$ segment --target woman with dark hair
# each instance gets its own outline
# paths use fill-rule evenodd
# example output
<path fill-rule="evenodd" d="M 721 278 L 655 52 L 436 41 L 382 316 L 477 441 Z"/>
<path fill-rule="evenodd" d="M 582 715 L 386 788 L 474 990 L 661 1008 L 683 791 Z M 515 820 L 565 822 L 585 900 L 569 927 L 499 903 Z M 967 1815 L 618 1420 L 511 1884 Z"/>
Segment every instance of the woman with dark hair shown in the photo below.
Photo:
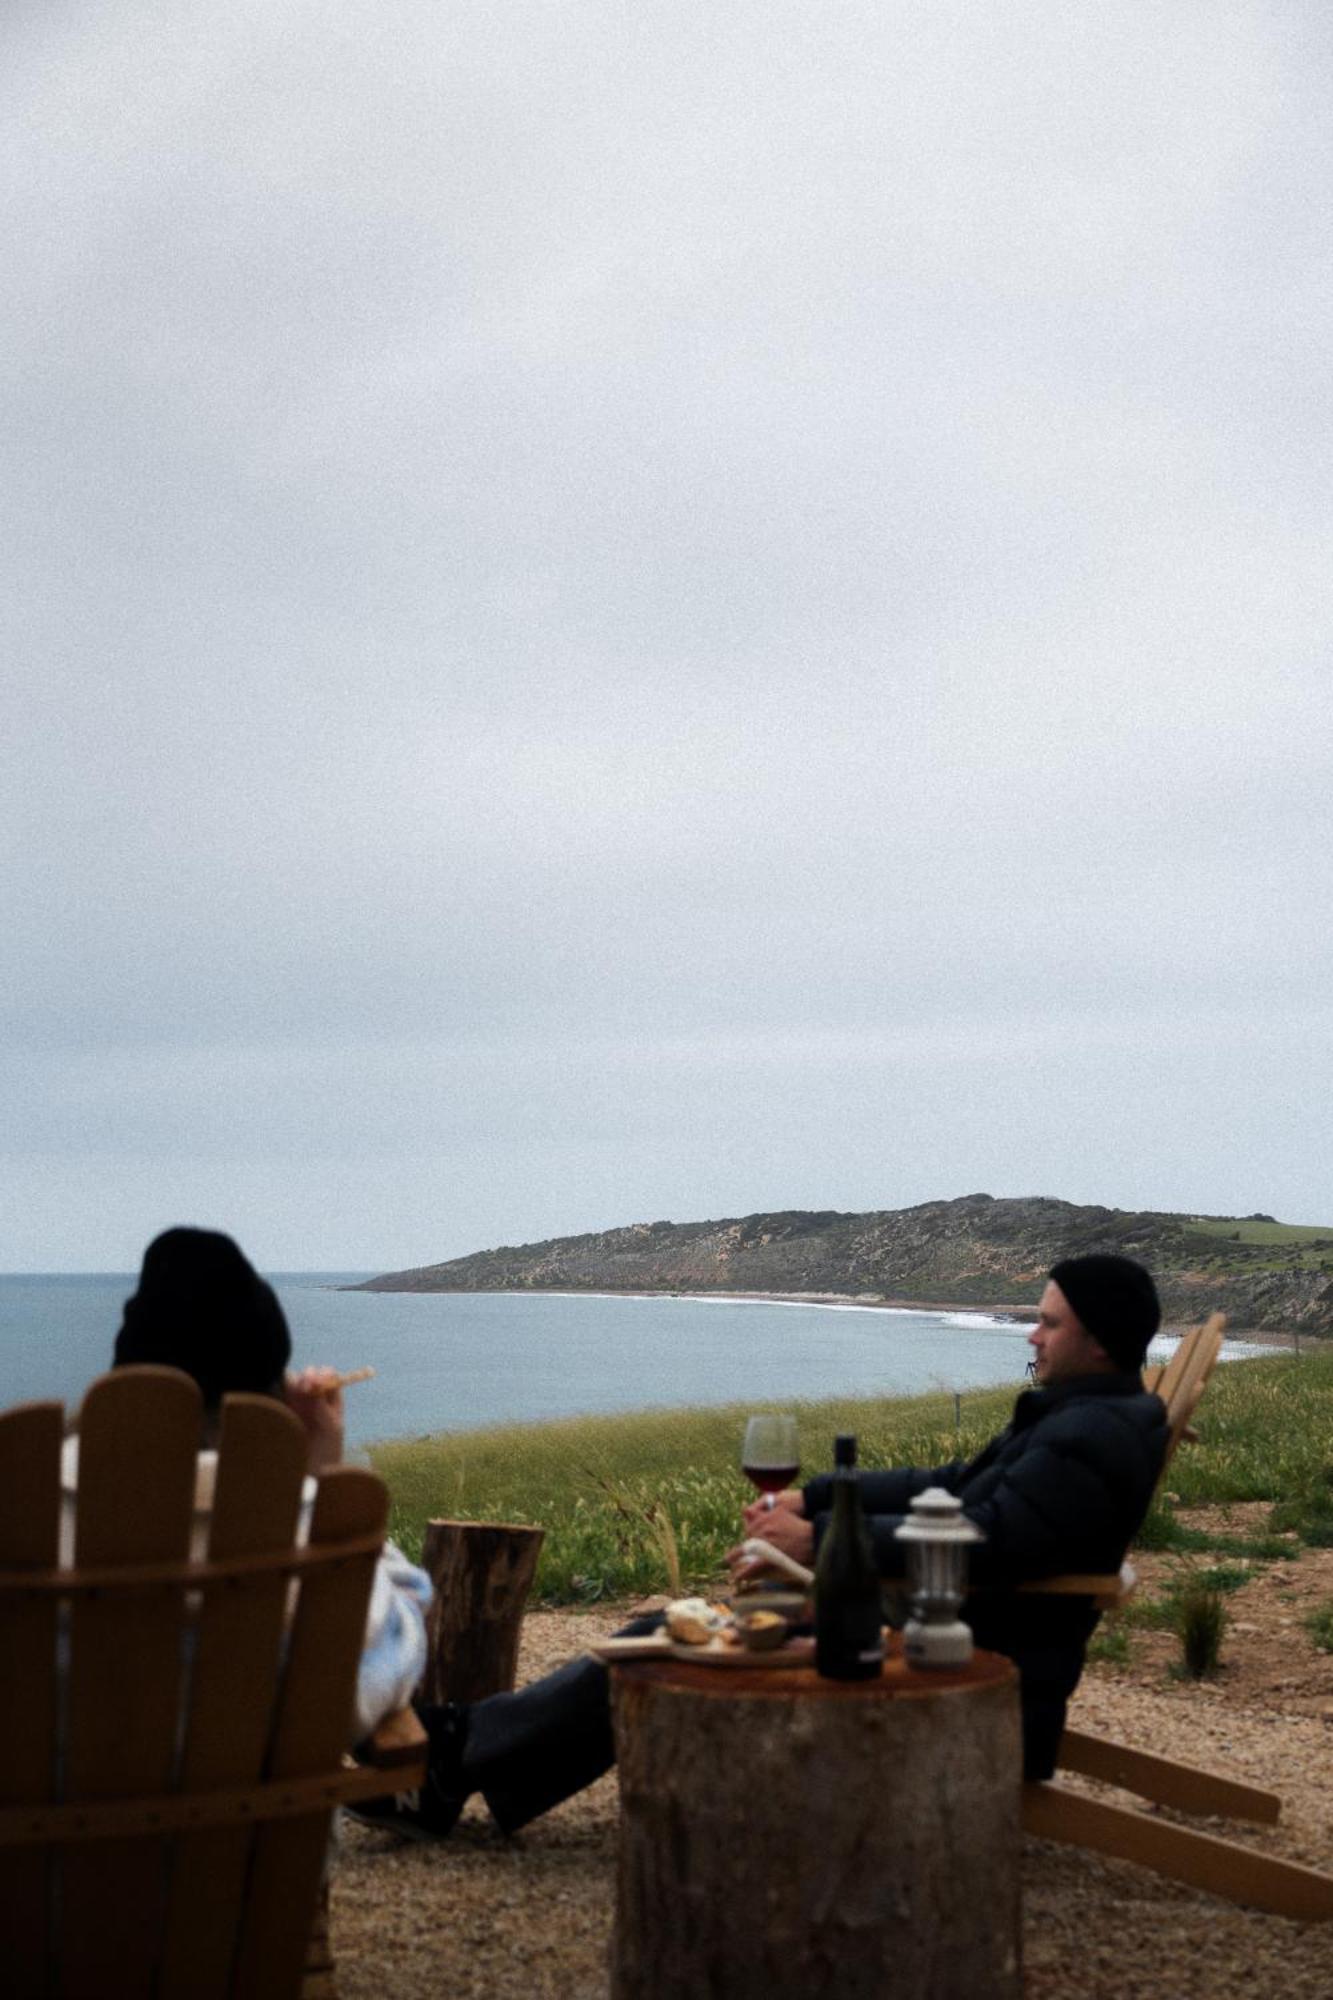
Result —
<path fill-rule="evenodd" d="M 177 1367 L 196 1379 L 208 1410 L 215 1412 L 224 1393 L 243 1391 L 281 1396 L 291 1349 L 290 1334 L 278 1299 L 229 1236 L 196 1228 L 179 1227 L 167 1230 L 147 1246 L 136 1291 L 126 1302 L 114 1352 L 115 1366 L 149 1363 Z"/>
<path fill-rule="evenodd" d="M 114 1350 L 114 1366 L 155 1364 L 179 1369 L 197 1381 L 205 1407 L 204 1447 L 197 1457 L 194 1554 L 205 1553 L 217 1465 L 216 1434 L 222 1397 L 236 1391 L 272 1395 L 293 1410 L 307 1433 L 309 1474 L 303 1495 L 301 1537 L 307 1534 L 317 1475 L 341 1462 L 343 1451 L 343 1402 L 335 1370 L 313 1368 L 290 1375 L 291 1337 L 278 1299 L 229 1236 L 182 1226 L 158 1235 L 145 1252 L 137 1290 L 126 1303 Z M 368 1735 L 384 1717 L 407 1705 L 426 1664 L 425 1614 L 431 1592 L 428 1578 L 387 1541 L 375 1572 L 357 1688 L 357 1737 Z M 62 1467 L 66 1523 L 64 1562 L 70 1562 L 78 1465 L 78 1436 L 66 1439 Z"/>

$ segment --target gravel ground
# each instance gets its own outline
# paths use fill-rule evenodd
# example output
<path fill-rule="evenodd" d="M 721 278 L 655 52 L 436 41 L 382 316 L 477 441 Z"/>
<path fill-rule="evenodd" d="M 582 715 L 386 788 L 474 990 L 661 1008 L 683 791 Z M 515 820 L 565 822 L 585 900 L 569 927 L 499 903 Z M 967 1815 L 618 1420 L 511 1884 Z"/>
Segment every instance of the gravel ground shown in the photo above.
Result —
<path fill-rule="evenodd" d="M 348 1824 L 333 1894 L 332 1927 L 342 2000 L 491 1999 L 605 2000 L 618 1799 L 613 1774 L 507 1842 L 497 1834 L 480 1803 L 473 1801 L 449 1842 L 422 1847 Z M 1333 1596 L 1333 1551 L 1308 1551 L 1296 1562 L 1266 1569 L 1234 1599 L 1227 1668 L 1217 1682 L 1187 1688 L 1167 1678 L 1168 1635 L 1144 1635 L 1130 1668 L 1087 1673 L 1071 1721 L 1269 1786 L 1284 1797 L 1283 1820 L 1277 1828 L 1246 1828 L 1231 1822 L 1183 1821 L 1318 1867 L 1333 1865 L 1333 1658 L 1313 1652 L 1298 1615 L 1304 1603 Z M 1166 1882 L 1136 1867 L 1029 1839 L 1023 1865 L 1026 2000 L 1196 2000 L 1333 2000 L 1333 1925 L 1302 1925 L 1242 1909 Z M 520 1678 L 533 1678 L 615 1628 L 621 1614 L 538 1613 L 526 1619 Z"/>

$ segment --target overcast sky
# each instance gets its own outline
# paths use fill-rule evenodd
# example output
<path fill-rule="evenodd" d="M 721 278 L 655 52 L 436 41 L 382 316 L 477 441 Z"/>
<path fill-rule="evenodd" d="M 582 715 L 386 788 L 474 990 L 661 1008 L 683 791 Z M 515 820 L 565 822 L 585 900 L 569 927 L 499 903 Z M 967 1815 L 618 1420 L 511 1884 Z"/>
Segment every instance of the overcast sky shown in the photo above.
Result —
<path fill-rule="evenodd" d="M 902 1204 L 976 1191 L 1333 1221 L 1333 702 L 1330 698 L 1333 17 L 1325 2 L 858 0 L 448 0 L 8 0 L 0 25 L 2 850 L 1 1269 L 132 1268 L 152 1233 L 178 1220 L 229 1228 L 265 1268 L 385 1268 L 634 1220 Z"/>

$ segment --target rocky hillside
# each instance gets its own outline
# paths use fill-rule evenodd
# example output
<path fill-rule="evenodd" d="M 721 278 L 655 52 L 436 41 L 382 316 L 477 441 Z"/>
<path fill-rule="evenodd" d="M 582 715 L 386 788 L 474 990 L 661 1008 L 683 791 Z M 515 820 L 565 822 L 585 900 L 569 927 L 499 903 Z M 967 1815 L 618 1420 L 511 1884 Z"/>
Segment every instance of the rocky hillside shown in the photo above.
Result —
<path fill-rule="evenodd" d="M 1168 1320 L 1188 1320 L 1216 1307 L 1228 1313 L 1232 1327 L 1333 1334 L 1333 1225 L 1328 1230 L 1279 1224 L 1270 1217 L 1217 1218 L 1080 1206 L 1050 1198 L 998 1199 L 979 1194 L 905 1209 L 856 1213 L 789 1211 L 694 1223 L 638 1223 L 610 1231 L 480 1252 L 441 1264 L 379 1276 L 358 1289 L 425 1291 L 714 1291 L 848 1294 L 879 1300 L 1027 1307 L 1033 1305 L 1046 1271 L 1060 1257 L 1111 1249 L 1139 1257 L 1157 1276 Z"/>

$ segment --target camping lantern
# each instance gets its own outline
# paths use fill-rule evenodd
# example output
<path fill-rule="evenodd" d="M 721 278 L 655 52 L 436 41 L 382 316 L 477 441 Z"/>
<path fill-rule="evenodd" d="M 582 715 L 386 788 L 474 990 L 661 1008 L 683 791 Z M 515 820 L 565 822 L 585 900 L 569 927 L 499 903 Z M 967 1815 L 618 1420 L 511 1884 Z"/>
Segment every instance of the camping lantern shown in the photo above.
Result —
<path fill-rule="evenodd" d="M 983 1539 L 982 1532 L 963 1516 L 961 1500 L 940 1487 L 930 1487 L 912 1499 L 909 1518 L 896 1529 L 897 1538 L 906 1544 L 911 1615 L 904 1629 L 904 1652 L 908 1663 L 916 1667 L 952 1667 L 966 1664 L 973 1651 L 972 1633 L 958 1614 L 967 1586 L 968 1546 Z"/>

